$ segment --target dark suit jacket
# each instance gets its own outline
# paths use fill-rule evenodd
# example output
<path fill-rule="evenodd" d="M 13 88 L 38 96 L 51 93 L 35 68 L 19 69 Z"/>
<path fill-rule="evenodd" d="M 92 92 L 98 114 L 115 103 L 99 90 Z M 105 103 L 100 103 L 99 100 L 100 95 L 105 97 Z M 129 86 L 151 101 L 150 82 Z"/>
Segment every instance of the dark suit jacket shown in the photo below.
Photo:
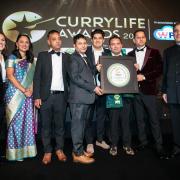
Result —
<path fill-rule="evenodd" d="M 171 103 L 180 104 L 180 46 L 176 45 L 173 46 L 168 48 L 164 51 L 163 58 L 163 75 L 162 88 L 162 92 L 167 94 L 168 102 L 169 103 Z"/>
<path fill-rule="evenodd" d="M 33 95 L 34 99 L 41 99 L 44 101 L 49 97 L 50 93 L 51 84 L 52 80 L 52 63 L 51 54 L 47 52 L 49 51 L 43 51 L 45 52 L 40 52 L 38 55 L 35 71 L 33 83 Z M 67 100 L 68 92 L 68 72 L 67 72 L 69 60 L 69 55 L 65 53 L 63 53 L 62 56 L 62 71 L 63 75 L 64 91 L 64 95 Z"/>
<path fill-rule="evenodd" d="M 0 104 L 2 104 L 3 103 L 4 93 L 3 83 L 2 78 L 2 73 L 0 69 Z"/>
<path fill-rule="evenodd" d="M 142 69 L 137 71 L 137 74 L 141 74 L 145 76 L 146 80 L 139 82 L 138 83 L 140 92 L 147 95 L 156 95 L 158 92 L 157 84 L 157 80 L 160 76 L 162 73 L 162 58 L 159 51 L 156 49 L 151 48 L 147 46 L 147 48 L 145 56 L 144 63 L 142 67 Z M 134 56 L 135 58 L 135 49 L 127 54 L 130 56 Z"/>
<path fill-rule="evenodd" d="M 93 51 L 92 46 L 88 46 L 86 53 L 87 56 L 90 63 L 91 69 L 93 70 L 94 74 L 97 74 L 98 72 L 96 69 L 95 59 Z M 102 56 L 106 56 L 110 54 L 111 54 L 111 51 L 109 49 L 105 49 L 104 47 L 104 53 L 103 51 Z"/>
<path fill-rule="evenodd" d="M 95 87 L 96 87 L 94 82 L 93 73 L 89 63 L 89 61 L 87 65 L 79 53 L 75 52 L 71 55 L 70 67 L 69 71 L 70 81 L 70 90 L 68 102 L 71 103 L 87 104 L 91 104 L 94 103 L 95 99 L 95 95 L 94 91 Z"/>
<path fill-rule="evenodd" d="M 5 83 L 3 83 L 2 76 L 1 67 L 0 69 L 0 104 L 3 104 L 4 102 L 5 86 Z M 5 60 L 5 57 L 4 58 Z"/>

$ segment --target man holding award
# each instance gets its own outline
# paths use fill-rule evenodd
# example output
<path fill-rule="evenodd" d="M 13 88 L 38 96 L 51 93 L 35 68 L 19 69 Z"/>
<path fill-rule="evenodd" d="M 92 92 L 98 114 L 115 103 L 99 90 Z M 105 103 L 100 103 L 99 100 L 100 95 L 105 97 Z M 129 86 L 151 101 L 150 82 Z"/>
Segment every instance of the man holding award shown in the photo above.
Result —
<path fill-rule="evenodd" d="M 119 138 L 119 122 L 121 123 L 123 148 L 126 154 L 131 156 L 135 154 L 133 149 L 131 147 L 131 140 L 130 119 L 130 114 L 132 106 L 133 94 L 111 94 L 106 96 L 106 108 L 108 109 L 108 113 L 110 121 L 110 127 L 111 147 L 109 153 L 113 156 L 117 156 L 117 150 Z M 111 52 L 110 56 L 114 56 L 118 57 L 126 55 L 124 54 L 126 53 L 122 51 L 122 43 L 121 38 L 115 35 L 114 35 L 110 37 L 109 42 L 109 47 L 111 51 Z M 117 59 L 118 64 L 122 60 Z"/>

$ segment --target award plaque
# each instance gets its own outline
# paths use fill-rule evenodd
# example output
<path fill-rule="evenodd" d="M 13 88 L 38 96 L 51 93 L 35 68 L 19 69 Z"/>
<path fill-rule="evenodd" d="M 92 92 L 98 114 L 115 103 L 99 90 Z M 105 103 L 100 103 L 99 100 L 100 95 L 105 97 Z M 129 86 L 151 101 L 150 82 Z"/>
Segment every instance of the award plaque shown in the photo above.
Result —
<path fill-rule="evenodd" d="M 100 64 L 102 64 L 102 67 L 100 75 L 101 79 L 101 87 L 103 90 L 104 94 L 108 94 L 125 93 L 138 93 L 137 73 L 136 72 L 134 65 L 135 63 L 135 59 L 134 57 L 124 56 L 100 56 Z"/>

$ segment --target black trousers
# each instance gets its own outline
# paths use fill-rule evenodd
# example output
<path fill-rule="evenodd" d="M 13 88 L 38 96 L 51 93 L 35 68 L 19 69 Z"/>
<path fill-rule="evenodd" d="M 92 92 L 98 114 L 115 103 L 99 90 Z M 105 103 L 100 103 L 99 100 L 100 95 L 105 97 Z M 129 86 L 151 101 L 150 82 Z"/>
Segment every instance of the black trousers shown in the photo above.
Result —
<path fill-rule="evenodd" d="M 0 139 L 3 137 L 5 137 L 5 133 L 4 132 L 6 128 L 4 125 L 4 121 L 5 117 L 4 118 L 5 113 L 5 109 L 4 104 L 1 104 L 0 102 Z"/>
<path fill-rule="evenodd" d="M 64 97 L 64 92 L 59 93 L 61 94 L 56 94 L 52 95 L 52 93 L 47 100 L 43 102 L 42 101 L 42 105 L 40 109 L 40 116 L 42 124 L 42 130 L 41 130 L 43 146 L 44 146 L 44 151 L 47 153 L 52 152 L 52 143 L 51 145 L 52 132 L 54 132 L 55 139 L 56 143 L 55 150 L 62 150 L 64 146 L 64 125 L 67 102 Z"/>
<path fill-rule="evenodd" d="M 171 122 L 172 122 L 173 138 L 174 144 L 178 146 L 179 148 L 180 146 L 180 104 L 169 104 L 170 110 Z"/>
<path fill-rule="evenodd" d="M 1 83 L 0 86 L 0 140 L 1 138 L 5 139 L 6 138 L 7 128 L 6 128 L 7 126 L 5 116 L 5 104 L 4 100 L 5 88 L 5 83 Z"/>
<path fill-rule="evenodd" d="M 73 144 L 73 152 L 78 156 L 84 154 L 83 141 L 84 141 L 85 131 L 87 123 L 87 120 L 91 109 L 91 105 L 83 104 L 76 104 L 70 103 L 70 109 L 72 118 L 71 119 L 71 133 Z"/>
<path fill-rule="evenodd" d="M 95 103 L 92 106 L 91 104 L 90 116 L 88 118 L 88 122 L 86 130 L 86 140 L 87 144 L 91 144 L 93 143 L 94 135 L 93 133 L 94 131 L 92 124 L 92 121 L 94 117 L 94 113 L 96 112 L 95 120 L 96 122 L 96 128 L 95 133 L 96 131 L 96 137 L 97 141 L 101 142 L 104 138 L 105 130 L 105 121 L 107 116 L 106 101 L 106 96 L 104 95 L 102 96 L 97 96 L 96 99 Z"/>
<path fill-rule="evenodd" d="M 121 124 L 121 128 L 122 132 L 121 135 L 122 133 L 123 146 L 126 146 L 131 147 L 131 138 L 130 121 L 130 116 L 132 105 L 132 98 L 123 98 L 123 107 L 119 108 L 110 108 L 108 111 L 108 113 L 110 121 L 110 139 L 111 143 L 113 146 L 117 146 L 119 141 L 119 129 L 120 129 L 119 125 Z"/>
<path fill-rule="evenodd" d="M 136 94 L 134 101 L 134 106 L 136 118 L 138 130 L 138 134 L 139 138 L 141 144 L 147 144 L 147 138 L 145 128 L 145 114 L 147 114 L 149 123 L 150 123 L 150 128 L 155 141 L 155 145 L 158 147 L 162 145 L 162 138 L 160 126 L 159 122 L 159 118 L 157 116 L 157 105 L 156 96 L 154 95 L 145 95 L 141 93 L 137 95 Z"/>

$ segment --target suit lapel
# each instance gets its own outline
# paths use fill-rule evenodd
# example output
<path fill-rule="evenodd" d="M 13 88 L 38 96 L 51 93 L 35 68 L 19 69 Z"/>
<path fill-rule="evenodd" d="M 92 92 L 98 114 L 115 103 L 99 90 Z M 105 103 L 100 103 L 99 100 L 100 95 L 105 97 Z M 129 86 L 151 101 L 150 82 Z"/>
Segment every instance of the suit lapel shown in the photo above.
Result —
<path fill-rule="evenodd" d="M 93 65 L 97 64 L 95 62 L 95 57 L 94 52 L 92 46 L 91 47 L 91 54 L 90 52 L 91 56 L 90 59 L 91 57 L 93 61 Z"/>
<path fill-rule="evenodd" d="M 132 52 L 131 50 L 130 56 L 136 57 L 135 50 L 134 48 Z M 137 64 L 137 59 L 136 62 Z M 135 59 L 136 59 L 136 58 L 135 57 Z"/>
<path fill-rule="evenodd" d="M 151 49 L 147 47 L 147 50 L 146 51 L 144 60 L 143 65 L 141 69 L 143 69 L 147 62 L 151 51 Z"/>
<path fill-rule="evenodd" d="M 49 70 L 50 79 L 52 79 L 52 58 L 51 54 L 47 52 L 47 64 L 46 62 L 47 66 L 47 67 Z"/>
<path fill-rule="evenodd" d="M 67 61 L 66 55 L 63 53 L 62 54 L 62 68 L 63 82 L 66 82 L 65 81 L 66 77 L 65 73 L 66 75 L 66 72 L 65 61 Z M 66 83 L 64 83 L 64 84 L 65 84 Z"/>

